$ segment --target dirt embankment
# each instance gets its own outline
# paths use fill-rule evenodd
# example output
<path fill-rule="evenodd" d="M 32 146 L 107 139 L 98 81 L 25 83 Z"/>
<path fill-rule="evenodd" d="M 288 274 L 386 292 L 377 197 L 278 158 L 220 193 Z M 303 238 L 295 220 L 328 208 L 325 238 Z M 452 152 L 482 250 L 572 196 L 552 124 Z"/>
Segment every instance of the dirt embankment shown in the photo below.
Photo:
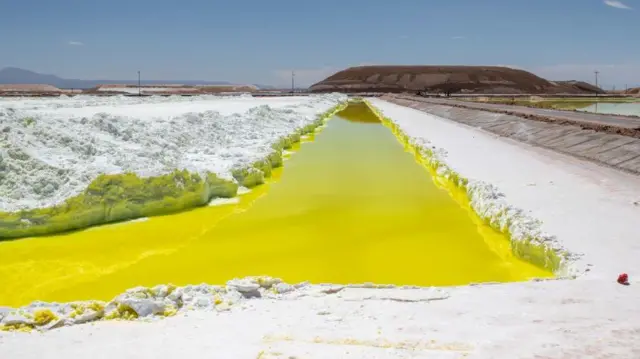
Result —
<path fill-rule="evenodd" d="M 551 116 L 547 116 L 524 113 L 515 106 L 513 111 L 501 109 L 479 108 L 471 103 L 452 102 L 445 105 L 447 106 L 478 111 L 483 111 L 513 116 L 523 118 L 528 120 L 532 120 L 560 125 L 570 125 L 577 126 L 584 130 L 588 130 L 605 133 L 631 137 L 640 139 L 640 128 L 629 128 L 612 125 L 600 124 L 577 121 L 569 119 Z M 388 101 L 393 102 L 397 99 L 419 102 L 428 102 L 431 100 L 415 96 L 397 95 L 388 95 L 381 97 Z M 632 116 L 627 116 L 631 118 Z"/>
<path fill-rule="evenodd" d="M 250 85 L 193 85 L 171 84 L 149 85 L 143 85 L 138 88 L 138 85 L 120 84 L 110 84 L 106 85 L 100 85 L 94 88 L 86 90 L 84 93 L 93 95 L 112 94 L 137 94 L 139 92 L 144 95 L 197 95 L 212 94 L 232 92 L 254 92 L 258 90 L 256 86 Z"/>
<path fill-rule="evenodd" d="M 44 96 L 42 97 L 51 96 L 58 96 L 64 94 L 71 94 L 78 93 L 80 90 L 60 89 L 54 86 L 45 84 L 0 84 L 0 96 Z"/>
<path fill-rule="evenodd" d="M 597 88 L 588 88 L 572 81 L 562 82 L 551 82 L 526 71 L 504 67 L 490 66 L 361 66 L 345 69 L 311 86 L 310 91 L 315 92 L 389 92 L 393 93 L 418 91 L 448 93 L 526 94 L 558 94 L 562 93 L 575 94 L 593 93 Z"/>
<path fill-rule="evenodd" d="M 138 90 L 142 95 L 159 95 L 163 96 L 174 95 L 194 95 L 217 94 L 244 92 L 252 93 L 259 90 L 255 85 L 201 85 L 193 86 L 177 84 L 146 85 L 140 86 L 139 90 L 137 85 L 121 84 L 114 84 L 102 85 L 89 89 L 61 89 L 51 85 L 41 84 L 0 84 L 0 96 L 5 96 L 9 97 L 14 96 L 48 97 L 52 96 L 84 94 L 89 95 L 101 95 L 106 96 L 123 94 L 125 95 L 138 94 Z"/>
<path fill-rule="evenodd" d="M 638 96 L 640 96 L 640 87 L 636 87 L 638 88 L 631 88 L 625 91 L 625 94 L 633 95 Z"/>
<path fill-rule="evenodd" d="M 569 92 L 572 93 L 585 93 L 592 94 L 596 93 L 600 94 L 604 94 L 607 92 L 602 89 L 593 85 L 583 81 L 578 81 L 573 80 L 569 81 L 555 81 L 555 83 L 561 87 L 570 88 L 568 89 L 573 89 L 578 92 Z"/>

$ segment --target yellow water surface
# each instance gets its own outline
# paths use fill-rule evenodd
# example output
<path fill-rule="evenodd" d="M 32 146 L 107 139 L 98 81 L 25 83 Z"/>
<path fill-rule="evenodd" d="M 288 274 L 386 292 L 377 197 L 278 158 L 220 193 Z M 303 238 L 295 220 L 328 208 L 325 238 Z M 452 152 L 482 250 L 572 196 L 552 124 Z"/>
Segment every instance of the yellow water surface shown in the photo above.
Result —
<path fill-rule="evenodd" d="M 534 277 L 551 277 L 551 273 L 516 258 L 511 254 L 508 239 L 484 224 L 470 210 L 464 193 L 433 178 L 378 119 L 363 106 L 353 105 L 328 122 L 323 130 L 305 141 L 267 183 L 240 197 L 237 203 L 201 208 L 178 214 L 153 218 L 143 221 L 104 226 L 62 235 L 0 242 L 0 305 L 19 306 L 35 300 L 66 301 L 93 299 L 108 300 L 130 287 L 172 283 L 178 285 L 206 283 L 221 284 L 235 277 L 254 275 L 268 275 L 281 278 L 288 282 L 310 281 L 316 283 L 366 283 L 431 286 L 458 285 L 476 282 L 501 282 L 525 280 Z"/>

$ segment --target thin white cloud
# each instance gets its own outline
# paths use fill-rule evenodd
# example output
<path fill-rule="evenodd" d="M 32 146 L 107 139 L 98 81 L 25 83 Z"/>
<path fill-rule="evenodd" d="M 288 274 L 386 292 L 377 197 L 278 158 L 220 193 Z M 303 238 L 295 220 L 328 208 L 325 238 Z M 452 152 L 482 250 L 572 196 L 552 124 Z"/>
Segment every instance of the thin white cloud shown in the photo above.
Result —
<path fill-rule="evenodd" d="M 620 1 L 614 0 L 605 0 L 602 2 L 608 6 L 620 9 L 631 10 L 632 8 Z"/>
<path fill-rule="evenodd" d="M 84 43 L 77 41 L 68 41 L 68 45 L 73 46 L 84 46 Z"/>

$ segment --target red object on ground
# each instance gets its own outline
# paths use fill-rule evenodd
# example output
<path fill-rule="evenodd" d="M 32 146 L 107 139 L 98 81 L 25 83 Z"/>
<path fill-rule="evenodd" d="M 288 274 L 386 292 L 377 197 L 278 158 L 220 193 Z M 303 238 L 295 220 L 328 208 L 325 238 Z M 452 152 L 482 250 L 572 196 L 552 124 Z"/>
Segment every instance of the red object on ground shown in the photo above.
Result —
<path fill-rule="evenodd" d="M 619 275 L 617 281 L 620 284 L 625 284 L 623 285 L 629 284 L 628 279 L 628 274 L 624 273 L 623 273 Z"/>

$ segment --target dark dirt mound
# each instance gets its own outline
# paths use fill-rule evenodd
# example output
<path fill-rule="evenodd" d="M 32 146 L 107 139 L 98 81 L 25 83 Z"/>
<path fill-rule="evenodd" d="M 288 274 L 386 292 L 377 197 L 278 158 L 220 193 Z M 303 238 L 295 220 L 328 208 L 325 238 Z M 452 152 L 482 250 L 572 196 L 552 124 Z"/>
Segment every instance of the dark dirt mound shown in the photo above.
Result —
<path fill-rule="evenodd" d="M 554 82 L 560 86 L 568 88 L 568 92 L 571 89 L 575 89 L 576 91 L 580 91 L 586 93 L 594 93 L 603 94 L 607 92 L 600 88 L 586 82 L 580 81 L 570 80 L 572 81 L 556 81 Z M 572 91 L 567 93 L 573 93 Z"/>
<path fill-rule="evenodd" d="M 311 92 L 415 92 L 419 91 L 436 92 L 494 94 L 517 94 L 590 93 L 586 89 L 576 86 L 552 82 L 525 71 L 505 67 L 489 66 L 358 66 L 341 71 L 310 87 Z"/>
<path fill-rule="evenodd" d="M 627 94 L 636 95 L 640 95 L 640 87 L 636 87 L 638 88 L 631 88 L 626 90 L 625 93 Z"/>

